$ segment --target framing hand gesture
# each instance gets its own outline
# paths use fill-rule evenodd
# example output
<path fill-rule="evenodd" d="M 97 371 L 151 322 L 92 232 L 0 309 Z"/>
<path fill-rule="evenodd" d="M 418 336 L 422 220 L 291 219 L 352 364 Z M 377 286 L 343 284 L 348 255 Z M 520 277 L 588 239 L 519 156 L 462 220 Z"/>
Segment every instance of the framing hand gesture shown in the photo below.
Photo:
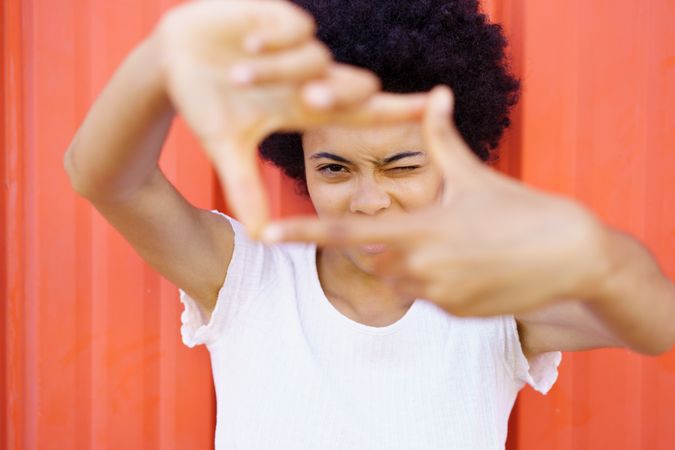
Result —
<path fill-rule="evenodd" d="M 334 63 L 330 52 L 314 36 L 315 26 L 311 16 L 288 2 L 259 1 L 198 2 L 188 3 L 173 9 L 163 19 L 156 32 L 168 92 L 173 104 L 200 140 L 224 185 L 224 193 L 234 214 L 256 235 L 268 219 L 268 206 L 257 164 L 257 147 L 264 137 L 275 131 L 303 130 L 325 123 L 361 125 L 416 120 L 421 116 L 426 100 L 426 95 L 395 95 L 378 93 L 380 88 L 378 79 L 366 70 Z"/>
<path fill-rule="evenodd" d="M 270 241 L 313 241 L 325 245 L 385 244 L 389 250 L 378 256 L 375 270 L 400 292 L 433 301 L 447 311 L 457 315 L 491 315 L 522 312 L 558 299 L 584 298 L 591 286 L 606 273 L 601 224 L 588 212 L 570 200 L 529 188 L 485 166 L 470 150 L 450 120 L 453 100 L 449 88 L 437 87 L 432 92 L 423 121 L 423 132 L 427 149 L 443 172 L 445 182 L 442 200 L 435 206 L 393 219 L 362 218 L 341 220 L 293 219 L 273 224 L 263 234 Z"/>

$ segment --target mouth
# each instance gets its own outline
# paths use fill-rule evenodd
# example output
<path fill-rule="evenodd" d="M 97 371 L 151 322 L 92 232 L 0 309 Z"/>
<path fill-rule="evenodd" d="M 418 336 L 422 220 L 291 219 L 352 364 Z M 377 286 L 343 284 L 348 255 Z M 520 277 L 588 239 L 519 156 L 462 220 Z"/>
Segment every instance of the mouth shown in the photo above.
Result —
<path fill-rule="evenodd" d="M 359 246 L 359 249 L 364 253 L 372 255 L 382 253 L 387 250 L 387 245 L 383 244 L 365 244 L 367 245 L 363 245 Z"/>

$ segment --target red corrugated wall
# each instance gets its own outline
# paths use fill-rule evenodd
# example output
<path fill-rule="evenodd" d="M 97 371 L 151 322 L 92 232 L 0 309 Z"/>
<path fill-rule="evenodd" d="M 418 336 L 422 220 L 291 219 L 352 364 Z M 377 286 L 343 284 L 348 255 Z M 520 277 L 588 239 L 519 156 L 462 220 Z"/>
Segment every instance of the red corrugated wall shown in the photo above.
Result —
<path fill-rule="evenodd" d="M 126 53 L 173 2 L 168 0 L 4 0 L 0 10 L 2 64 L 0 126 L 2 188 L 0 215 L 0 287 L 3 297 L 0 319 L 0 448 L 14 449 L 200 449 L 213 447 L 214 401 L 206 349 L 189 350 L 179 342 L 180 309 L 175 288 L 149 269 L 87 203 L 74 196 L 62 167 L 63 152 L 91 102 Z M 670 0 L 631 1 L 571 0 L 488 0 L 484 10 L 503 24 L 512 44 L 513 65 L 524 84 L 522 100 L 513 117 L 513 126 L 504 142 L 501 169 L 533 185 L 571 195 L 598 212 L 606 221 L 643 239 L 672 277 L 675 269 L 675 157 L 675 4 Z M 546 397 L 524 390 L 512 418 L 509 449 L 675 449 L 675 352 L 651 359 L 616 349 L 565 355 L 558 384 Z M 186 128 L 180 124 L 173 131 L 162 161 L 164 170 L 192 202 L 203 207 L 219 206 L 215 179 Z M 310 210 L 275 171 L 265 168 L 276 216 Z"/>

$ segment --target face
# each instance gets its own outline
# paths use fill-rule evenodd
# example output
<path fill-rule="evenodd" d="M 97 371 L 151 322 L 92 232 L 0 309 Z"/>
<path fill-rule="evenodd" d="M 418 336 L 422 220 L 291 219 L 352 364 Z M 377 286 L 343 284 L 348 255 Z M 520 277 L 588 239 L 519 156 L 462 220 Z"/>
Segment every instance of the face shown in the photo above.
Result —
<path fill-rule="evenodd" d="M 358 216 L 367 216 L 391 219 L 439 201 L 442 187 L 442 176 L 425 151 L 419 123 L 363 129 L 326 126 L 303 133 L 303 147 L 307 185 L 310 197 L 320 218 L 342 218 Z M 383 245 L 373 244 L 342 250 L 345 256 L 363 271 L 372 272 L 372 258 L 387 249 Z"/>

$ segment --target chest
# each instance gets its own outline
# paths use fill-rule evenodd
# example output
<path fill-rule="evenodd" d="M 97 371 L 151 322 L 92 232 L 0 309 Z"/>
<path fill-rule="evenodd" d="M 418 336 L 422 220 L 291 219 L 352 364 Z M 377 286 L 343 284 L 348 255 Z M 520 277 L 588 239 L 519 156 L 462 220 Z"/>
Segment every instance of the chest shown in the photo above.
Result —
<path fill-rule="evenodd" d="M 394 449 L 415 448 L 502 448 L 506 424 L 515 393 L 511 391 L 502 365 L 488 354 L 490 348 L 480 341 L 463 342 L 449 333 L 438 335 L 423 332 L 390 336 L 362 336 L 339 340 L 340 334 L 296 325 L 287 328 L 281 325 L 257 330 L 253 327 L 211 353 L 217 395 L 218 435 L 236 440 L 238 448 L 323 448 L 327 449 L 370 448 Z M 476 446 L 476 442 L 485 443 L 485 447 Z"/>

